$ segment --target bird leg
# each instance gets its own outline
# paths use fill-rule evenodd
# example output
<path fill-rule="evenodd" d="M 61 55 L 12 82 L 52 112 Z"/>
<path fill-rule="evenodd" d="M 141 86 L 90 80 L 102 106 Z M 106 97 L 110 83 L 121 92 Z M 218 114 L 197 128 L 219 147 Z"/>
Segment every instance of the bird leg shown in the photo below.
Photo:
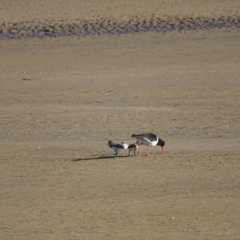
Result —
<path fill-rule="evenodd" d="M 149 147 L 147 147 L 147 154 L 145 155 L 150 156 L 149 151 Z"/>
<path fill-rule="evenodd" d="M 141 155 L 141 152 L 140 145 L 138 145 L 138 155 Z"/>

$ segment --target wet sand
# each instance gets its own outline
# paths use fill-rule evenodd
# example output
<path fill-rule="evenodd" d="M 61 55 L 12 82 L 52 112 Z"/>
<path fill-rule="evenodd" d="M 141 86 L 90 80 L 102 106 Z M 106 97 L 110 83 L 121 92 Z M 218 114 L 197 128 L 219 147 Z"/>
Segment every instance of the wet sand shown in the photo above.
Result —
<path fill-rule="evenodd" d="M 1 115 L 0 170 L 1 181 L 0 216 L 0 235 L 2 239 L 188 239 L 239 239 L 240 214 L 238 205 L 240 190 L 239 174 L 240 170 L 240 83 L 239 79 L 240 45 L 240 33 L 238 28 L 226 28 L 191 31 L 147 32 L 79 37 L 75 36 L 48 38 L 26 38 L 0 41 L 1 65 L 0 111 Z M 51 8 L 24 0 L 22 5 L 8 5 L 3 2 L 0 11 L 5 21 L 14 21 L 38 19 L 77 19 L 80 12 L 85 19 L 96 14 L 109 16 L 113 19 L 125 14 L 133 16 L 143 13 L 148 17 L 155 11 L 161 16 L 165 13 L 169 16 L 175 16 L 179 10 L 179 16 L 192 15 L 210 16 L 214 8 L 217 16 L 234 10 L 239 2 L 233 1 L 230 7 L 226 0 L 220 3 L 201 1 L 198 6 L 185 0 L 181 6 L 171 1 L 157 8 L 154 0 L 145 8 L 144 2 L 134 9 L 131 0 L 118 7 L 108 1 L 97 1 L 96 5 L 73 1 L 68 4 L 52 3 Z M 125 156 L 115 157 L 113 152 L 107 145 L 108 140 L 134 142 L 131 133 L 154 132 L 166 141 L 166 153 L 161 155 L 159 147 L 151 148 L 151 157 L 146 157 L 144 146 L 142 156 Z M 9 13 L 15 16 L 9 20 Z"/>
<path fill-rule="evenodd" d="M 34 2 L 26 0 L 20 4 L 13 1 L 11 5 L 4 1 L 0 10 L 0 15 L 4 19 L 0 23 L 0 39 L 8 39 L 31 38 L 36 37 L 40 38 L 47 37 L 74 36 L 78 36 L 112 34 L 134 33 L 154 31 L 162 32 L 227 28 L 231 28 L 240 29 L 240 16 L 238 11 L 240 4 L 237 0 L 231 1 L 231 5 L 226 1 L 217 4 L 213 1 L 202 0 L 195 3 L 187 0 L 176 2 L 177 1 L 160 2 L 155 0 L 145 1 L 138 1 L 138 5 L 133 1 L 103 1 L 94 1 L 94 3 L 83 1 L 69 0 L 68 4 L 55 1 L 48 7 L 48 1 Z"/>

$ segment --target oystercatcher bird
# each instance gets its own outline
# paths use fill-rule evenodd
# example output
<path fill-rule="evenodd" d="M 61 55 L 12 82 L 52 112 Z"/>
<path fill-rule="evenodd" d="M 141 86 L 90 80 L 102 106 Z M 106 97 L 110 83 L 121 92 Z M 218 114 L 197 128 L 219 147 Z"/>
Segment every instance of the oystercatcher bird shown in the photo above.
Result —
<path fill-rule="evenodd" d="M 131 138 L 132 137 L 135 137 L 137 139 L 143 144 L 147 146 L 147 156 L 151 155 L 149 153 L 149 148 L 152 147 L 157 146 L 155 145 L 160 145 L 162 149 L 162 153 L 164 153 L 164 150 L 165 142 L 156 135 L 152 133 L 145 133 L 141 134 L 132 134 Z"/>
<path fill-rule="evenodd" d="M 139 145 L 143 144 L 138 140 L 135 144 L 130 144 L 128 147 L 129 155 L 127 156 L 130 156 L 132 150 L 134 153 L 135 156 L 136 154 L 136 150 L 140 149 L 139 148 Z M 139 155 L 139 150 L 138 153 Z"/>
<path fill-rule="evenodd" d="M 112 141 L 110 139 L 107 145 L 114 151 L 115 151 L 116 155 L 117 156 L 118 156 L 118 152 L 121 152 L 121 154 L 124 148 L 121 144 L 116 144 Z"/>

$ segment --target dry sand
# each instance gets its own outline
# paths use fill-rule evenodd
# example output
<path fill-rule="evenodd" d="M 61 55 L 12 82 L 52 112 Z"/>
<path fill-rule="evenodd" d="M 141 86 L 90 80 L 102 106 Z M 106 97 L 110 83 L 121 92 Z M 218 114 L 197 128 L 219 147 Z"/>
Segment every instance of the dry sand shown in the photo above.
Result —
<path fill-rule="evenodd" d="M 223 28 L 201 31 L 178 31 L 78 37 L 36 38 L 0 41 L 1 67 L 0 84 L 0 124 L 1 128 L 0 157 L 0 239 L 168 239 L 240 239 L 240 212 L 239 208 L 240 186 L 240 49 L 240 32 L 236 29 Z M 207 15 L 212 12 L 220 13 L 235 11 L 239 1 L 216 1 L 198 1 L 198 5 L 192 1 L 167 1 L 161 5 L 156 1 L 151 1 L 145 6 L 144 1 L 135 6 L 135 1 L 88 1 L 55 1 L 49 5 L 48 1 L 35 2 L 25 0 L 18 4 L 1 1 L 0 13 L 3 20 L 15 19 L 52 18 L 67 17 L 75 19 L 80 14 L 87 18 L 89 14 L 115 16 L 125 14 L 151 13 L 158 9 L 159 14 L 194 14 Z M 131 133 L 154 132 L 166 141 L 166 153 L 162 155 L 157 147 L 151 149 L 151 156 L 116 157 L 107 144 L 107 140 L 134 142 Z"/>

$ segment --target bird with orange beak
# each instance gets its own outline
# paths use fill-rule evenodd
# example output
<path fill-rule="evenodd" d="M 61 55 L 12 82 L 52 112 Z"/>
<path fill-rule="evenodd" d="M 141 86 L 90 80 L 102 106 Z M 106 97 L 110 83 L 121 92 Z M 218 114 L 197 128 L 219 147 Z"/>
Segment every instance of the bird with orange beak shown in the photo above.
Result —
<path fill-rule="evenodd" d="M 133 137 L 137 139 L 143 144 L 147 146 L 147 154 L 145 155 L 150 156 L 149 149 L 151 147 L 157 146 L 157 145 L 161 146 L 162 152 L 163 154 L 164 152 L 164 150 L 165 142 L 156 135 L 152 133 L 145 133 L 141 134 L 132 134 L 131 138 L 132 137 Z"/>

